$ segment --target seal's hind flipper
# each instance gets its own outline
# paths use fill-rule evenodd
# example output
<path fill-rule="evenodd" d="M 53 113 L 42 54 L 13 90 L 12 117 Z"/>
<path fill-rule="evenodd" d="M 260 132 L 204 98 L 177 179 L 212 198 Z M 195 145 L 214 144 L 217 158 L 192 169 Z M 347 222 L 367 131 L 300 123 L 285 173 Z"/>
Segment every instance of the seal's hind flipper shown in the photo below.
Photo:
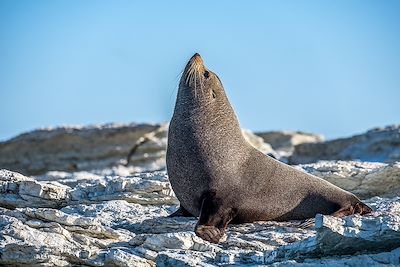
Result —
<path fill-rule="evenodd" d="M 190 213 L 186 210 L 186 209 L 181 206 L 179 206 L 179 207 L 176 211 L 169 215 L 167 216 L 170 217 L 195 217 Z"/>
<path fill-rule="evenodd" d="M 225 230 L 226 229 L 220 229 L 214 226 L 204 225 L 197 225 L 195 231 L 196 235 L 207 241 L 214 243 L 219 243 L 219 240 L 224 236 Z"/>
<path fill-rule="evenodd" d="M 361 202 L 360 202 L 348 207 L 342 208 L 330 215 L 337 217 L 342 217 L 350 215 L 357 214 L 364 215 L 373 212 L 372 208 L 371 208 L 367 205 Z"/>

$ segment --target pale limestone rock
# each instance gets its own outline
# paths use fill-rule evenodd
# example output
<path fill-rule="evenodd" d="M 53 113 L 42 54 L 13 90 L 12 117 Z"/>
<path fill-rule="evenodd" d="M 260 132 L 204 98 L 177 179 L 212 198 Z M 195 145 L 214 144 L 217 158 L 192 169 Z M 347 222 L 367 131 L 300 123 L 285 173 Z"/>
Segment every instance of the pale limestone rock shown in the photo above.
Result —
<path fill-rule="evenodd" d="M 197 218 L 167 218 L 177 207 L 178 202 L 172 191 L 165 171 L 153 171 L 145 173 L 134 173 L 138 170 L 164 168 L 165 163 L 161 162 L 165 154 L 166 130 L 157 126 L 137 137 L 137 139 L 146 136 L 148 140 L 140 145 L 132 158 L 132 165 L 124 166 L 123 161 L 133 144 L 121 151 L 114 148 L 112 143 L 127 138 L 129 129 L 121 130 L 119 125 L 105 127 L 83 128 L 64 128 L 37 133 L 29 140 L 29 134 L 14 141 L 28 145 L 32 142 L 53 140 L 57 150 L 59 141 L 64 139 L 68 145 L 76 138 L 78 146 L 89 148 L 87 142 L 91 137 L 97 145 L 104 142 L 104 146 L 98 148 L 104 158 L 99 160 L 96 155 L 88 156 L 80 147 L 52 160 L 47 153 L 51 148 L 43 148 L 46 155 L 32 154 L 38 162 L 25 161 L 23 166 L 38 165 L 30 170 L 44 170 L 54 163 L 63 164 L 71 160 L 70 156 L 77 156 L 81 160 L 78 167 L 81 171 L 67 172 L 62 168 L 34 177 L 29 177 L 5 170 L 0 170 L 0 265 L 29 266 L 69 266 L 73 265 L 98 266 L 208 266 L 232 264 L 236 265 L 309 266 L 340 266 L 399 265 L 400 219 L 399 177 L 399 163 L 337 162 L 320 162 L 297 167 L 319 176 L 363 197 L 369 197 L 377 195 L 392 197 L 386 198 L 375 197 L 366 201 L 376 212 L 369 216 L 352 216 L 341 219 L 328 216 L 316 216 L 316 228 L 302 228 L 301 222 L 259 222 L 229 226 L 225 242 L 216 245 L 206 242 L 196 236 L 193 231 Z M 265 143 L 259 138 L 249 137 L 260 151 Z M 2 148 L 0 144 L 0 167 Z M 360 254 L 352 255 L 355 250 Z"/>
<path fill-rule="evenodd" d="M 69 193 L 71 189 L 70 187 L 61 184 L 57 182 L 47 183 L 39 182 L 32 178 L 26 177 L 20 174 L 2 169 L 0 172 L 0 206 L 13 208 L 18 207 L 59 207 L 65 205 L 69 200 Z"/>
<path fill-rule="evenodd" d="M 383 212 L 377 212 L 369 216 L 363 216 L 355 215 L 346 217 L 342 219 L 330 216 L 317 215 L 315 220 L 316 236 L 308 239 L 281 247 L 273 251 L 269 251 L 265 253 L 265 259 L 266 263 L 271 263 L 282 260 L 299 260 L 309 258 L 315 258 L 336 255 L 351 255 L 360 251 L 372 253 L 390 251 L 400 246 L 400 213 L 398 212 L 400 204 L 400 198 L 396 198 L 393 202 L 395 202 L 397 207 L 391 213 Z M 376 198 L 377 202 L 383 201 Z"/>
<path fill-rule="evenodd" d="M 129 177 L 117 177 L 107 176 L 102 179 L 89 184 L 78 184 L 71 192 L 71 203 L 96 202 L 111 200 L 120 199 L 135 203 L 144 204 L 177 204 L 178 202 L 174 195 L 165 172 L 154 172 L 152 173 L 144 173 Z"/>
<path fill-rule="evenodd" d="M 246 141 L 252 145 L 255 148 L 261 151 L 262 153 L 271 155 L 275 157 L 276 159 L 278 156 L 278 155 L 271 146 L 270 144 L 264 142 L 264 141 L 261 137 L 254 134 L 251 131 L 247 130 L 242 130 L 243 135 Z"/>
<path fill-rule="evenodd" d="M 400 162 L 390 163 L 392 164 L 349 161 L 322 161 L 315 163 L 296 166 L 297 168 L 324 179 L 340 187 L 353 193 L 362 198 L 367 198 L 375 196 L 388 196 L 388 197 L 400 195 Z"/>
<path fill-rule="evenodd" d="M 125 228 L 133 231 L 131 232 L 140 233 L 140 229 L 146 229 L 146 222 L 154 220 L 160 221 L 170 213 L 170 206 L 164 205 L 159 206 L 151 205 L 146 205 L 146 206 L 128 202 L 124 200 L 112 200 L 110 201 L 104 201 L 100 203 L 83 204 L 68 206 L 60 210 L 66 213 L 78 217 L 86 217 L 93 218 L 102 225 L 116 229 Z M 168 230 L 168 223 L 163 227 Z"/>
<path fill-rule="evenodd" d="M 72 204 L 99 202 L 109 200 L 126 200 L 130 202 L 144 204 L 177 204 L 178 202 L 170 186 L 166 172 L 162 172 L 142 173 L 127 177 L 111 176 L 100 177 L 94 174 L 95 179 L 92 182 L 85 179 L 78 179 L 74 182 L 68 184 L 76 184 L 74 189 L 53 180 L 52 182 L 39 182 L 34 179 L 17 174 L 14 177 L 12 172 L 5 170 L 0 170 L 0 205 L 7 207 L 61 207 Z M 64 182 L 65 178 L 59 181 Z"/>
<path fill-rule="evenodd" d="M 24 214 L 32 218 L 39 219 L 43 221 L 49 221 L 58 223 L 63 225 L 70 226 L 81 226 L 85 227 L 97 225 L 98 223 L 94 220 L 87 217 L 77 216 L 67 214 L 61 211 L 61 210 L 45 208 L 39 208 L 35 209 L 31 208 L 26 208 L 21 210 Z"/>
<path fill-rule="evenodd" d="M 84 246 L 75 241 L 71 233 L 61 227 L 56 225 L 51 228 L 44 228 L 39 230 L 26 225 L 22 222 L 13 217 L 0 215 L 0 226 L 1 235 L 5 237 L 0 239 L 0 264 L 13 264 L 20 265 L 24 264 L 31 265 L 38 265 L 41 263 L 45 263 L 49 266 L 53 265 L 60 266 L 60 263 L 71 262 L 79 262 L 79 251 L 84 249 Z"/>
<path fill-rule="evenodd" d="M 200 238 L 195 235 L 191 232 L 175 232 L 173 233 L 169 233 L 153 235 L 148 236 L 141 245 L 145 248 L 158 252 L 167 249 L 184 249 L 184 250 L 188 249 L 196 251 L 212 251 L 216 249 L 215 247 L 207 243 Z"/>
<path fill-rule="evenodd" d="M 41 208 L 37 209 L 31 208 L 22 208 L 12 211 L 4 209 L 0 209 L 0 238 L 0 256 L 0 265 L 5 264 L 15 264 L 17 265 L 26 264 L 30 266 L 42 265 L 55 266 L 63 266 L 63 263 L 76 264 L 82 264 L 89 263 L 98 257 L 106 247 L 113 246 L 114 242 L 122 245 L 127 243 L 135 235 L 129 231 L 121 230 L 116 230 L 100 224 L 96 218 L 84 217 L 79 217 L 67 214 L 58 210 L 46 208 Z M 101 265 L 99 266 L 103 266 L 107 260 L 107 256 Z M 127 261 L 132 261 L 132 256 Z M 111 258 L 115 261 L 115 256 Z"/>
<path fill-rule="evenodd" d="M 143 258 L 138 256 L 133 253 L 127 248 L 118 248 L 110 250 L 105 256 L 104 266 L 112 266 L 129 267 L 133 266 L 138 267 L 150 267 L 154 266 L 150 260 L 150 262 Z"/>
<path fill-rule="evenodd" d="M 286 157 L 290 156 L 293 152 L 296 145 L 307 143 L 316 143 L 324 141 L 324 136 L 315 134 L 296 131 L 271 131 L 269 132 L 258 132 L 254 134 L 261 137 L 266 143 L 270 144 L 273 149 L 278 153 L 280 157 Z"/>
<path fill-rule="evenodd" d="M 300 261 L 290 260 L 279 262 L 274 263 L 267 266 L 280 267 L 321 267 L 325 266 L 334 267 L 340 267 L 345 266 L 354 267 L 377 266 L 400 266 L 400 248 L 398 248 L 389 252 L 385 252 L 374 254 L 364 254 L 351 256 L 335 257 L 330 257 L 318 259 L 319 258 L 305 259 Z"/>
<path fill-rule="evenodd" d="M 275 261 L 300 260 L 313 262 L 316 249 L 322 248 L 322 256 L 328 256 L 335 252 L 336 261 L 340 262 L 342 255 L 350 250 L 343 249 L 332 252 L 328 250 L 333 236 L 339 236 L 342 243 L 348 242 L 361 247 L 363 242 L 355 243 L 353 239 L 371 240 L 368 249 L 386 251 L 380 244 L 385 244 L 398 242 L 399 225 L 400 207 L 400 198 L 390 199 L 375 198 L 368 201 L 369 205 L 378 211 L 374 216 L 368 217 L 353 216 L 342 219 L 325 216 L 317 217 L 317 230 L 299 228 L 300 222 L 260 222 L 229 226 L 227 241 L 217 245 L 211 244 L 196 237 L 193 232 L 195 218 L 169 218 L 161 217 L 173 210 L 167 206 L 163 207 L 145 206 L 120 200 L 98 203 L 68 206 L 60 210 L 45 208 L 20 208 L 13 211 L 0 208 L 0 232 L 5 238 L 0 240 L 1 264 L 11 263 L 15 264 L 44 265 L 62 266 L 68 263 L 101 266 L 137 266 L 153 266 L 156 262 L 158 266 L 210 266 L 221 263 L 240 264 L 262 264 Z M 386 254 L 375 256 L 370 253 L 365 258 L 381 257 L 380 261 L 392 262 L 393 256 L 389 249 Z M 26 252 L 25 250 L 34 251 L 19 257 L 13 257 L 15 250 Z M 285 251 L 286 258 L 278 258 L 279 251 Z M 272 261 L 270 255 L 274 250 L 277 254 Z M 20 241 L 16 242 L 16 234 L 23 237 Z M 325 261 L 334 261 L 331 256 Z M 48 243 L 41 243 L 45 238 Z M 32 235 L 32 239 L 24 237 Z M 43 236 L 37 240 L 33 238 Z"/>
<path fill-rule="evenodd" d="M 156 265 L 159 267 L 212 267 L 217 266 L 206 262 L 211 260 L 215 256 L 212 254 L 202 252 L 186 251 L 169 250 L 164 252 L 159 253 L 156 259 Z"/>
<path fill-rule="evenodd" d="M 0 204 L 5 207 L 62 207 L 73 204 L 88 203 L 96 203 L 109 200 L 125 200 L 132 203 L 151 205 L 171 205 L 178 204 L 170 185 L 165 171 L 159 171 L 135 174 L 130 176 L 110 176 L 99 173 L 92 174 L 93 180 L 90 179 L 91 174 L 85 171 L 72 173 L 56 172 L 40 176 L 40 181 L 5 170 L 0 170 Z M 320 162 L 312 164 L 298 166 L 300 169 L 327 180 L 344 189 L 354 193 L 362 198 L 366 198 L 374 196 L 397 196 L 400 191 L 400 163 L 385 164 L 381 163 L 370 163 L 337 161 L 339 162 Z"/>

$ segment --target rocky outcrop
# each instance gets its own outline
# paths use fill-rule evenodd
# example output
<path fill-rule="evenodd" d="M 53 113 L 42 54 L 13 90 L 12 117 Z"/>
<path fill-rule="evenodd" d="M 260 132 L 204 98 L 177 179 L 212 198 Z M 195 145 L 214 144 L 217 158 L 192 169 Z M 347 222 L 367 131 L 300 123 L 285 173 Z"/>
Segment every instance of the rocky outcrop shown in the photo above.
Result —
<path fill-rule="evenodd" d="M 264 140 L 260 137 L 252 133 L 251 131 L 247 130 L 242 130 L 243 135 L 246 141 L 251 144 L 251 145 L 265 154 L 267 154 L 272 156 L 276 158 L 278 157 L 278 155 L 271 146 L 270 144 L 264 142 Z"/>
<path fill-rule="evenodd" d="M 350 255 L 361 252 L 365 253 L 366 251 L 375 252 L 390 251 L 396 249 L 400 246 L 400 234 L 398 226 L 400 207 L 399 198 L 396 198 L 395 203 L 384 203 L 379 199 L 369 201 L 371 206 L 375 206 L 375 210 L 379 210 L 379 206 L 388 205 L 391 213 L 384 213 L 376 212 L 372 215 L 368 216 L 361 216 L 357 215 L 340 218 L 325 216 L 318 214 L 315 219 L 315 225 L 316 235 L 301 242 L 294 243 L 280 247 L 278 249 L 268 253 L 265 256 L 268 263 L 286 259 L 299 260 L 307 258 L 317 258 L 322 256 L 343 255 Z"/>
<path fill-rule="evenodd" d="M 42 174 L 48 171 L 85 171 L 102 170 L 115 167 L 117 168 L 126 165 L 129 157 L 128 171 L 132 174 L 139 172 L 165 169 L 165 160 L 168 125 L 164 124 L 157 125 L 147 124 L 108 124 L 104 125 L 81 127 L 61 127 L 36 130 L 28 133 L 22 134 L 6 142 L 0 142 L 0 167 L 29 175 L 35 175 Z M 265 154 L 276 155 L 272 148 L 259 137 L 244 129 L 243 134 L 247 141 Z"/>
<path fill-rule="evenodd" d="M 6 142 L 0 142 L 0 168 L 5 168 L 28 175 L 34 175 L 43 174 L 49 171 L 99 171 L 112 168 L 120 168 L 128 163 L 128 168 L 123 168 L 131 174 L 139 172 L 165 169 L 165 160 L 168 125 L 164 124 L 157 125 L 147 124 L 107 124 L 98 126 L 78 127 L 63 127 L 42 129 L 20 135 Z M 374 129 L 364 134 L 353 137 L 324 142 L 322 136 L 298 132 L 267 132 L 256 135 L 244 129 L 243 133 L 248 142 L 261 151 L 290 164 L 300 164 L 332 159 L 372 161 L 379 162 L 394 162 L 400 159 L 400 126 L 391 126 L 381 129 Z"/>
<path fill-rule="evenodd" d="M 107 124 L 105 125 L 81 127 L 63 127 L 42 129 L 22 134 L 8 141 L 0 143 L 0 168 L 4 168 L 20 172 L 28 175 L 44 173 L 50 170 L 69 171 L 85 170 L 106 168 L 120 164 L 124 164 L 122 160 L 126 159 L 130 149 L 143 135 L 156 130 L 162 125 L 140 124 L 130 124 L 126 125 L 114 124 Z M 158 150 L 150 149 L 151 150 L 140 153 L 142 160 L 137 163 L 138 168 L 142 166 L 147 167 L 146 163 L 152 162 L 156 158 L 160 157 Z M 150 161 L 145 161 L 144 153 L 147 153 L 147 157 Z"/>
<path fill-rule="evenodd" d="M 340 139 L 336 147 L 327 149 L 325 155 L 346 155 L 350 158 L 359 158 L 390 163 L 350 161 L 325 161 L 295 166 L 301 170 L 316 175 L 360 196 L 376 212 L 362 217 L 357 215 L 341 218 L 318 215 L 313 220 L 284 222 L 259 222 L 229 226 L 223 242 L 217 245 L 206 242 L 193 234 L 196 218 L 166 217 L 177 209 L 178 203 L 169 183 L 165 168 L 165 153 L 167 125 L 112 125 L 87 127 L 67 127 L 34 131 L 0 144 L 0 167 L 6 167 L 36 176 L 27 176 L 8 170 L 0 170 L 0 266 L 205 266 L 230 265 L 305 266 L 400 266 L 400 162 L 395 162 L 398 148 L 396 127 L 374 130 L 344 143 Z M 294 144 L 318 141 L 311 136 L 295 137 L 300 133 L 276 135 L 270 141 L 278 153 L 260 137 L 244 130 L 245 136 L 251 144 L 265 153 L 283 159 L 290 155 Z M 328 144 L 329 143 L 302 144 L 295 146 L 294 157 L 299 146 Z"/>
<path fill-rule="evenodd" d="M 85 172 L 53 172 L 35 177 L 27 177 L 17 173 L 4 170 L 0 171 L 0 243 L 0 265 L 35 266 L 66 266 L 73 265 L 106 266 L 212 266 L 218 264 L 273 264 L 278 266 L 295 265 L 306 263 L 313 264 L 352 264 L 358 261 L 370 264 L 399 264 L 400 228 L 400 197 L 385 198 L 375 197 L 366 201 L 376 212 L 369 216 L 350 216 L 343 219 L 319 215 L 315 219 L 315 228 L 306 228 L 302 222 L 259 222 L 230 226 L 224 242 L 217 245 L 209 243 L 197 237 L 193 231 L 197 219 L 178 217 L 168 219 L 167 215 L 177 209 L 177 202 L 170 188 L 166 173 L 162 171 L 143 173 L 130 176 L 119 176 L 125 172 L 122 168 L 95 173 Z M 363 166 L 364 174 L 394 165 L 382 164 L 378 166 Z M 304 170 L 323 170 L 320 166 L 305 165 Z M 360 172 L 360 166 L 352 167 Z"/>
<path fill-rule="evenodd" d="M 319 143 L 306 143 L 297 145 L 289 159 L 289 164 L 299 164 L 312 163 L 321 160 L 356 160 L 374 162 L 393 162 L 400 161 L 400 125 L 395 125 L 382 128 L 376 128 L 362 134 L 347 138 L 343 138 Z"/>
<path fill-rule="evenodd" d="M 42 129 L 20 135 L 8 141 L 0 142 L 0 168 L 5 168 L 28 175 L 34 175 L 43 174 L 49 171 L 99 171 L 112 168 L 119 168 L 127 164 L 127 160 L 129 157 L 129 168 L 124 169 L 131 174 L 139 172 L 165 169 L 165 158 L 167 139 L 167 125 L 137 124 L 107 124 L 98 126 L 78 127 L 63 127 Z M 267 132 L 256 135 L 247 130 L 243 131 L 245 138 L 255 147 L 263 152 L 290 164 L 302 164 L 324 160 L 354 160 L 381 162 L 394 162 L 400 160 L 400 126 L 391 126 L 385 128 L 372 130 L 366 133 L 349 138 L 340 139 L 324 142 L 322 136 L 298 132 Z"/>
<path fill-rule="evenodd" d="M 174 204 L 178 203 L 171 188 L 165 171 L 161 172 L 141 173 L 134 176 L 101 176 L 93 174 L 91 180 L 79 179 L 80 174 L 70 174 L 70 179 L 64 179 L 68 173 L 62 173 L 62 179 L 57 181 L 57 172 L 48 174 L 51 182 L 39 181 L 33 178 L 26 177 L 20 174 L 4 170 L 0 170 L 0 206 L 9 208 L 24 207 L 47 207 L 60 208 L 70 204 L 91 203 L 95 203 L 103 201 L 120 199 L 134 203 L 147 204 Z M 73 177 L 78 177 L 75 181 Z"/>
<path fill-rule="evenodd" d="M 316 143 L 324 141 L 324 136 L 315 134 L 296 131 L 270 131 L 268 132 L 260 132 L 254 133 L 258 136 L 262 137 L 265 142 L 271 145 L 271 146 L 279 155 L 279 157 L 286 157 L 290 156 L 293 152 L 296 145 L 307 143 Z"/>
<path fill-rule="evenodd" d="M 369 198 L 375 196 L 387 196 L 391 197 L 400 195 L 400 162 L 390 163 L 390 164 L 366 162 L 348 161 L 321 161 L 313 164 L 298 165 L 297 168 L 324 179 L 344 189 L 353 193 L 362 198 Z"/>
<path fill-rule="evenodd" d="M 0 169 L 0 205 L 7 208 L 24 207 L 63 207 L 71 204 L 90 203 L 96 203 L 109 200 L 125 200 L 131 203 L 146 204 L 176 204 L 177 202 L 169 183 L 166 171 L 157 171 L 130 175 L 130 167 L 118 166 L 120 167 L 103 170 L 91 173 L 86 171 L 69 173 L 68 172 L 52 171 L 44 175 L 33 177 L 27 177 L 20 174 Z M 389 197 L 398 196 L 400 192 L 400 163 L 387 164 L 381 163 L 366 163 L 341 161 L 335 162 L 323 161 L 317 163 L 297 166 L 297 168 L 322 178 L 363 198 L 378 196 Z"/>

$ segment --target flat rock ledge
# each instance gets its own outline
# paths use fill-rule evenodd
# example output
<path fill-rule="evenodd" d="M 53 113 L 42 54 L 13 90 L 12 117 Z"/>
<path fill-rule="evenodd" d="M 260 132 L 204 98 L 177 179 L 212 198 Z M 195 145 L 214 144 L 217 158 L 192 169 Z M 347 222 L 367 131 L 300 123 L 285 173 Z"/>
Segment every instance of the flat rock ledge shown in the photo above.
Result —
<path fill-rule="evenodd" d="M 400 196 L 400 162 L 388 163 L 390 164 L 371 162 L 347 161 L 320 161 L 316 163 L 300 165 L 294 167 L 326 180 L 344 189 L 353 193 L 362 198 L 369 198 L 375 196 Z"/>
<path fill-rule="evenodd" d="M 315 227 L 309 227 L 313 222 L 304 223 L 299 221 L 283 222 L 259 222 L 230 226 L 224 241 L 217 245 L 202 240 L 193 233 L 196 218 L 166 217 L 177 208 L 177 201 L 170 187 L 166 173 L 159 171 L 122 176 L 125 170 L 119 168 L 102 172 L 78 172 L 74 173 L 52 172 L 36 177 L 28 177 L 6 170 L 0 170 L 0 265 L 12 266 L 188 266 L 260 265 L 275 266 L 320 266 L 324 264 L 331 266 L 400 266 L 400 197 L 393 195 L 389 197 L 372 197 L 365 201 L 376 211 L 368 216 L 352 216 L 341 218 L 319 215 L 315 219 Z M 382 168 L 392 168 L 390 164 L 368 166 L 349 163 L 359 173 L 357 177 L 363 177 Z M 333 172 L 332 168 L 307 165 L 301 167 L 308 171 Z M 333 163 L 338 173 L 345 166 L 345 162 Z"/>
<path fill-rule="evenodd" d="M 323 142 L 306 142 L 295 145 L 293 153 L 289 157 L 288 162 L 291 164 L 299 164 L 312 163 L 321 160 L 352 160 L 386 162 L 393 162 L 400 161 L 400 125 L 392 125 L 384 127 L 371 129 L 365 133 L 346 138 L 342 138 Z"/>
<path fill-rule="evenodd" d="M 125 200 L 131 203 L 150 205 L 165 204 L 169 205 L 178 204 L 170 185 L 166 171 L 157 171 L 130 175 L 129 167 L 120 166 L 109 169 L 90 172 L 84 171 L 71 173 L 67 172 L 51 171 L 44 175 L 33 177 L 27 177 L 15 172 L 0 169 L 0 206 L 8 208 L 27 207 L 43 207 L 60 208 L 74 204 L 80 204 L 97 203 L 109 200 Z M 391 197 L 398 196 L 400 192 L 400 163 L 398 162 L 388 164 L 346 161 L 322 161 L 317 163 L 297 166 L 297 168 L 322 178 L 344 189 L 354 193 L 362 198 L 369 198 L 374 196 Z"/>
<path fill-rule="evenodd" d="M 25 207 L 45 207 L 60 208 L 71 204 L 92 203 L 98 203 L 103 201 L 119 199 L 134 203 L 145 204 L 177 204 L 178 202 L 171 188 L 165 171 L 161 172 L 141 173 L 136 176 L 100 176 L 92 173 L 92 180 L 79 178 L 83 177 L 81 173 L 74 174 L 62 173 L 63 179 L 67 174 L 70 179 L 51 180 L 53 181 L 39 181 L 33 178 L 27 177 L 15 172 L 8 171 L 4 169 L 0 171 L 0 206 L 8 208 Z M 59 177 L 60 173 L 53 173 L 48 176 L 52 177 Z M 87 177 L 88 173 L 82 174 Z M 74 184 L 73 188 L 68 185 Z"/>

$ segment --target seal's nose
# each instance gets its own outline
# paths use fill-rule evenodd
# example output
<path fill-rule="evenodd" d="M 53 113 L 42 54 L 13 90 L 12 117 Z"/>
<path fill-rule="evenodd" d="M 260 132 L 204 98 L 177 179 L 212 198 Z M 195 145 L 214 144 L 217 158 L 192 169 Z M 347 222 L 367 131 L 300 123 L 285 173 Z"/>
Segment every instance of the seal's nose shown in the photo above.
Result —
<path fill-rule="evenodd" d="M 199 53 L 195 53 L 192 57 L 190 61 L 191 62 L 193 62 L 195 64 L 203 64 L 203 61 Z"/>
<path fill-rule="evenodd" d="M 199 53 L 195 53 L 192 57 L 191 60 L 196 61 L 201 60 L 201 57 Z"/>

